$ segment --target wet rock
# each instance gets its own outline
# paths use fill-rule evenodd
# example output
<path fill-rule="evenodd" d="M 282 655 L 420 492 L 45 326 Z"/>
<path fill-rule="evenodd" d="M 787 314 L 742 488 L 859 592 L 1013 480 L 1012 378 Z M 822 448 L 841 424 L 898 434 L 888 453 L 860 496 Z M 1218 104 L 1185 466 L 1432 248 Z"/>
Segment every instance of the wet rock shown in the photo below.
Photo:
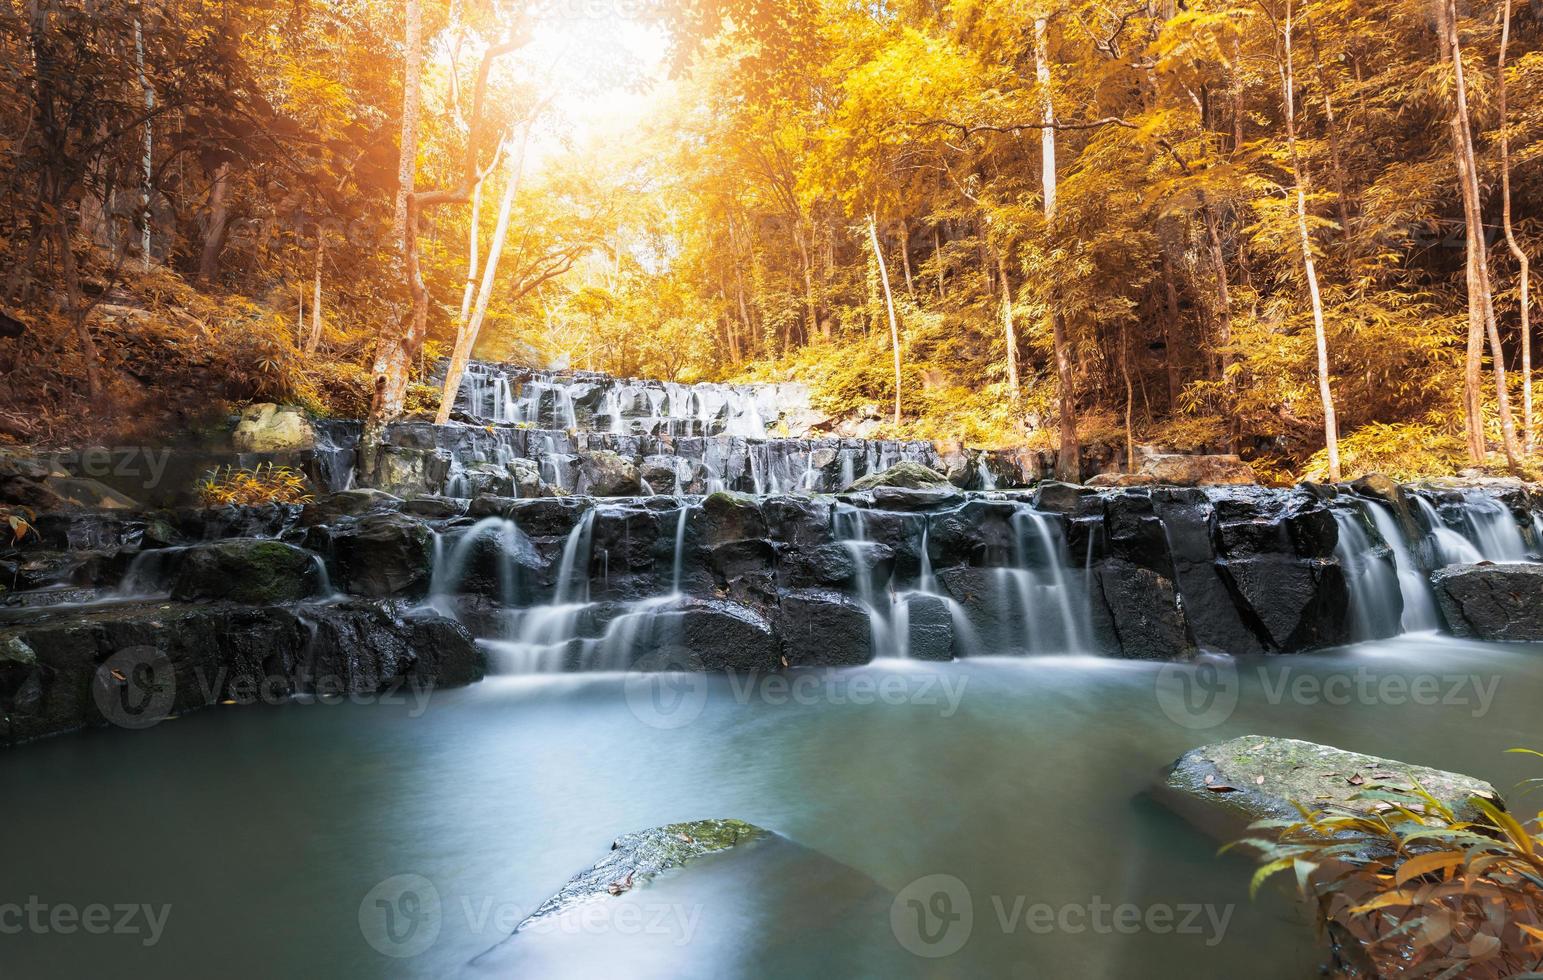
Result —
<path fill-rule="evenodd" d="M 881 472 L 867 475 L 858 479 L 845 488 L 845 492 L 858 492 L 883 487 L 891 487 L 907 489 L 944 488 L 952 487 L 947 477 L 933 469 L 920 463 L 909 461 L 902 461 Z"/>
<path fill-rule="evenodd" d="M 692 529 L 704 544 L 713 545 L 729 541 L 768 537 L 768 527 L 757 500 L 749 495 L 718 491 L 704 498 L 701 510 L 692 522 Z"/>
<path fill-rule="evenodd" d="M 1355 798 L 1379 785 L 1410 791 L 1417 784 L 1453 808 L 1464 819 L 1475 819 L 1480 813 L 1467 802 L 1475 795 L 1498 801 L 1499 796 L 1489 783 L 1466 776 L 1294 739 L 1247 735 L 1221 743 L 1191 750 L 1173 764 L 1156 794 L 1161 801 L 1221 839 L 1234 839 L 1248 824 L 1265 819 L 1301 819 L 1295 803 L 1314 809 L 1332 804 L 1368 813 L 1376 812 L 1379 801 Z"/>
<path fill-rule="evenodd" d="M 834 590 L 803 589 L 784 592 L 780 599 L 777 623 L 783 654 L 790 666 L 834 666 L 863 664 L 872 660 L 876 653 L 894 655 L 897 651 L 874 651 L 872 633 L 868 612 L 851 597 Z"/>
<path fill-rule="evenodd" d="M 671 494 L 679 492 L 682 485 L 690 485 L 691 469 L 680 457 L 667 455 L 652 455 L 645 458 L 639 469 L 640 480 L 653 492 L 660 494 Z"/>
<path fill-rule="evenodd" d="M 790 548 L 783 553 L 780 564 L 784 584 L 794 587 L 812 585 L 841 585 L 852 583 L 858 575 L 869 575 L 883 580 L 888 578 L 893 569 L 894 552 L 888 546 L 875 542 L 846 542 L 821 545 L 811 548 Z"/>
<path fill-rule="evenodd" d="M 539 925 L 545 919 L 554 918 L 579 905 L 612 897 L 630 889 L 644 886 L 660 873 L 679 868 L 704 855 L 725 851 L 767 837 L 767 831 L 739 820 L 714 819 L 677 823 L 622 835 L 612 843 L 610 852 L 588 870 L 578 873 L 516 927 L 515 934 Z"/>
<path fill-rule="evenodd" d="M 641 491 L 641 481 L 638 469 L 631 461 L 610 450 L 599 450 L 580 454 L 578 481 L 575 490 L 582 495 L 610 497 L 637 496 Z"/>
<path fill-rule="evenodd" d="M 963 494 L 951 486 L 915 489 L 898 487 L 882 486 L 869 491 L 869 498 L 876 509 L 905 512 L 923 512 L 953 505 L 963 501 Z"/>
<path fill-rule="evenodd" d="M 1543 641 L 1543 566 L 1515 564 L 1471 564 L 1449 566 L 1436 571 L 1431 577 L 1442 612 L 1453 632 L 1460 636 L 1499 641 Z"/>
<path fill-rule="evenodd" d="M 1044 481 L 1036 488 L 1033 499 L 1033 504 L 1036 509 L 1049 512 L 1068 514 L 1078 513 L 1084 499 L 1093 495 L 1095 491 L 1083 486 L 1052 481 Z"/>
<path fill-rule="evenodd" d="M 450 452 L 438 449 L 424 450 L 385 445 L 377 453 L 375 474 L 370 482 L 372 486 L 392 494 L 405 497 L 438 493 L 448 487 L 454 467 L 454 457 Z"/>
<path fill-rule="evenodd" d="M 635 666 L 666 670 L 700 670 L 767 671 L 780 669 L 781 648 L 779 640 L 770 623 L 759 614 L 740 604 L 718 599 L 683 598 L 648 619 L 644 635 L 637 637 L 633 652 Z"/>
<path fill-rule="evenodd" d="M 462 516 L 466 513 L 469 502 L 463 499 L 431 495 L 425 495 L 402 502 L 401 513 L 429 521 L 447 520 Z"/>
<path fill-rule="evenodd" d="M 292 407 L 283 407 L 270 403 L 253 404 L 243 410 L 231 437 L 232 446 L 239 453 L 283 453 L 311 450 L 316 447 L 316 433 L 309 420 L 300 409 Z"/>
<path fill-rule="evenodd" d="M 1200 455 L 1154 454 L 1145 457 L 1141 462 L 1139 472 L 1161 484 L 1179 486 L 1254 484 L 1258 482 L 1251 468 L 1236 455 Z"/>
<path fill-rule="evenodd" d="M 334 585 L 351 594 L 374 597 L 417 597 L 426 592 L 431 572 L 431 532 L 422 521 L 402 513 L 380 512 L 324 528 L 313 529 L 307 540 L 312 548 L 330 555 L 334 572 Z"/>
<path fill-rule="evenodd" d="M 221 600 L 248 603 L 270 603 L 290 601 L 317 595 L 321 590 L 320 565 L 315 554 L 297 546 L 268 539 L 233 538 L 191 546 L 180 553 L 172 583 L 172 597 L 178 601 Z"/>
<path fill-rule="evenodd" d="M 345 517 L 357 516 L 374 510 L 399 509 L 404 501 L 397 496 L 372 487 L 341 491 L 323 496 L 305 506 L 301 519 L 304 524 L 323 524 Z"/>
<path fill-rule="evenodd" d="M 911 593 L 903 597 L 906 630 L 907 656 L 912 659 L 931 661 L 948 661 L 955 657 L 955 638 L 952 614 L 946 601 L 938 596 L 919 593 Z"/>
<path fill-rule="evenodd" d="M 1110 496 L 1105 502 L 1104 528 L 1109 553 L 1117 558 L 1161 575 L 1171 576 L 1173 559 L 1169 549 L 1166 530 L 1149 495 L 1137 491 Z"/>
<path fill-rule="evenodd" d="M 1298 651 L 1349 643 L 1349 593 L 1343 570 L 1336 559 L 1298 559 L 1286 553 L 1226 560 L 1219 569 L 1237 597 L 1237 605 L 1253 623 L 1261 640 L 1270 651 Z"/>
<path fill-rule="evenodd" d="M 91 726 L 150 727 L 169 717 L 224 701 L 270 703 L 303 693 L 330 696 L 395 692 L 401 697 L 425 697 L 432 688 L 469 683 L 483 676 L 482 654 L 459 624 L 432 614 L 408 612 L 401 604 L 356 600 L 330 605 L 253 607 L 223 603 L 196 604 L 160 603 L 32 612 L 25 621 L 0 626 L 0 650 L 30 649 L 33 664 L 0 665 L 0 746 Z"/>
<path fill-rule="evenodd" d="M 1096 572 L 1102 598 L 1108 609 L 1119 653 L 1126 658 L 1152 660 L 1177 660 L 1193 655 L 1194 649 L 1180 604 L 1171 581 L 1152 570 L 1116 558 L 1102 563 Z"/>
<path fill-rule="evenodd" d="M 1379 473 L 1372 473 L 1358 478 L 1350 484 L 1351 490 L 1358 494 L 1392 504 L 1398 504 L 1400 493 L 1398 484 L 1389 478 Z"/>
<path fill-rule="evenodd" d="M 1178 589 L 1185 598 L 1186 613 L 1197 643 L 1201 648 L 1239 654 L 1260 653 L 1265 649 L 1258 632 L 1245 619 L 1228 581 L 1223 575 L 1217 560 L 1214 510 L 1208 498 L 1199 490 L 1158 488 L 1151 491 L 1155 510 L 1164 524 Z"/>

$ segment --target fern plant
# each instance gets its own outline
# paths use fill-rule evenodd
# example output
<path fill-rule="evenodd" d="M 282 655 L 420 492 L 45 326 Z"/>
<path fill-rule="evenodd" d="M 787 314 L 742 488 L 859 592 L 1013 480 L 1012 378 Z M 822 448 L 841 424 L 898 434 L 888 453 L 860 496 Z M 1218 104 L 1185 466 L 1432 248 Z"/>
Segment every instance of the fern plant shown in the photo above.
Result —
<path fill-rule="evenodd" d="M 1417 784 L 1413 789 L 1370 783 L 1355 799 L 1361 808 L 1332 806 L 1311 810 L 1297 802 L 1301 820 L 1279 819 L 1253 823 L 1252 836 L 1228 847 L 1247 847 L 1257 854 L 1261 863 L 1253 877 L 1251 894 L 1279 872 L 1293 871 L 1300 890 L 1330 942 L 1336 977 L 1500 978 L 1543 975 L 1543 843 L 1537 823 L 1530 830 L 1497 801 L 1475 795 L 1461 814 Z M 1510 751 L 1541 755 L 1529 748 Z"/>

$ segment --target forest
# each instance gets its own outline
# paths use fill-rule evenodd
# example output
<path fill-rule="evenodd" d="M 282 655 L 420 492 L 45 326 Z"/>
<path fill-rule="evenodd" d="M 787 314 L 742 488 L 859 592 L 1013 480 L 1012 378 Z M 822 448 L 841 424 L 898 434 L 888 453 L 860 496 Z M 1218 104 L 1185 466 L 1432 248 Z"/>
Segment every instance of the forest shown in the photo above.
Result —
<path fill-rule="evenodd" d="M 781 0 L 661 0 L 505 3 L 447 0 L 11 0 L 2 33 L 0 334 L 0 440 L 28 444 L 189 429 L 251 400 L 299 404 L 315 415 L 368 419 L 367 432 L 412 415 L 445 419 L 468 357 L 668 380 L 805 381 L 837 432 L 981 446 L 1056 449 L 1071 475 L 1080 444 L 1241 453 L 1267 482 L 1461 472 L 1536 473 L 1531 262 L 1543 241 L 1543 5 L 1507 0 L 1077 0 Z"/>

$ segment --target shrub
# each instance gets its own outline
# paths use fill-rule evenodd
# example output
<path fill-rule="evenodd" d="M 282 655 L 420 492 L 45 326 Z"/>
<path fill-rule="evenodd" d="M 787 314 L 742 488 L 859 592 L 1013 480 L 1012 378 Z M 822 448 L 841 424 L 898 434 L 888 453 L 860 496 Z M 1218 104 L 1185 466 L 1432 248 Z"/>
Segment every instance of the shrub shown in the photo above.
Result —
<path fill-rule="evenodd" d="M 210 473 L 198 486 L 199 496 L 204 506 L 245 505 L 272 503 L 307 503 L 313 499 L 306 477 L 301 473 L 288 467 L 264 463 L 253 469 L 239 469 L 227 466 Z"/>

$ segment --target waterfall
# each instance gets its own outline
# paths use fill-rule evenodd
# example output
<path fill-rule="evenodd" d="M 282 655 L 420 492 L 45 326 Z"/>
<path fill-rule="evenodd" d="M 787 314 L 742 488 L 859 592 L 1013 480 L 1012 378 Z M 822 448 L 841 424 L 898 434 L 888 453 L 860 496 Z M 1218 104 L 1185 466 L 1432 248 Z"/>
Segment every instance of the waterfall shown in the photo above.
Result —
<path fill-rule="evenodd" d="M 853 565 L 853 582 L 857 600 L 868 614 L 872 648 L 877 656 L 886 650 L 895 650 L 887 614 L 892 603 L 886 593 L 884 607 L 880 607 L 876 578 L 870 560 L 865 524 L 866 516 L 864 511 L 848 504 L 837 504 L 833 516 L 833 526 L 841 545 L 847 550 Z"/>
<path fill-rule="evenodd" d="M 1338 528 L 1338 541 L 1335 551 L 1346 577 L 1353 624 L 1353 639 L 1360 640 L 1384 638 L 1401 633 L 1404 602 L 1403 588 L 1398 571 L 1384 557 L 1392 557 L 1391 547 L 1386 556 L 1374 544 L 1365 524 L 1365 516 L 1361 509 L 1348 510 L 1335 508 L 1332 512 Z"/>
<path fill-rule="evenodd" d="M 998 570 L 1006 595 L 1003 608 L 1013 609 L 1014 599 L 1025 629 L 1025 648 L 1032 653 L 1058 652 L 1077 653 L 1088 652 L 1088 604 L 1086 591 L 1078 595 L 1067 574 L 1062 535 L 1049 516 L 1022 506 L 1013 513 L 1014 547 L 1014 566 Z M 1052 615 L 1043 615 L 1044 606 L 1050 607 Z"/>
<path fill-rule="evenodd" d="M 688 504 L 683 501 L 676 522 L 674 543 L 672 557 L 671 594 L 678 597 L 681 593 L 684 560 L 685 535 L 690 508 Z"/>
<path fill-rule="evenodd" d="M 1434 630 L 1440 627 L 1440 620 L 1428 580 L 1422 572 L 1406 539 L 1402 526 L 1390 505 L 1377 501 L 1363 501 L 1362 505 L 1380 536 L 1393 554 L 1402 602 L 1401 627 L 1406 632 Z"/>
<path fill-rule="evenodd" d="M 1448 526 L 1430 501 L 1418 494 L 1410 494 L 1418 510 L 1426 522 L 1433 559 L 1432 564 L 1437 567 L 1450 564 L 1473 563 L 1485 560 L 1484 556 L 1473 543 L 1457 531 Z"/>
<path fill-rule="evenodd" d="M 1469 532 L 1468 536 L 1484 560 L 1500 562 L 1519 562 L 1529 560 L 1529 550 L 1519 525 L 1509 508 L 1493 497 L 1486 494 L 1469 494 L 1464 499 L 1463 518 Z"/>

